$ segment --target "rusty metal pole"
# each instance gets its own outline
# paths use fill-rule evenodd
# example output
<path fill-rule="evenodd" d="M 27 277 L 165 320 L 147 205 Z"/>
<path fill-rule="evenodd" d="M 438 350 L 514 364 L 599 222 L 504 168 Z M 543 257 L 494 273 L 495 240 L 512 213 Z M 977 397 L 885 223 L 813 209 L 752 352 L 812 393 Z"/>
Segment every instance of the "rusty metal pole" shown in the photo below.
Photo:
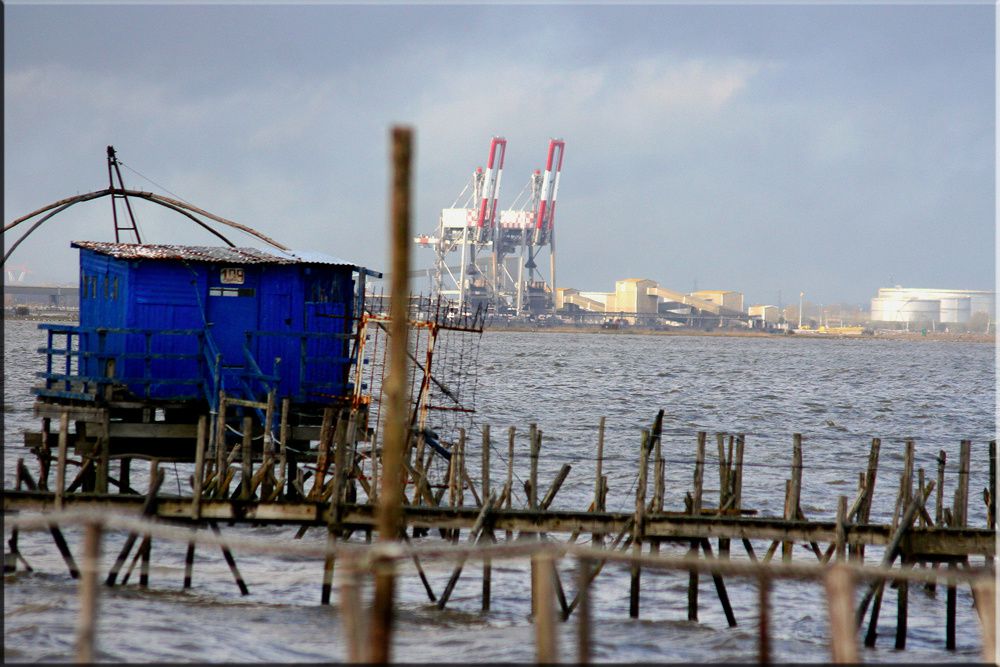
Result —
<path fill-rule="evenodd" d="M 384 422 L 382 488 L 379 498 L 377 521 L 380 541 L 387 542 L 397 540 L 402 530 L 403 458 L 407 440 L 407 399 L 406 394 L 408 329 L 407 308 L 409 297 L 410 197 L 412 142 L 412 129 L 395 126 L 392 130 L 392 151 L 391 236 L 392 240 L 390 326 L 390 361 L 389 372 L 385 382 L 386 410 Z M 375 589 L 369 638 L 368 657 L 373 664 L 390 662 L 393 612 L 394 574 L 391 565 L 385 564 L 375 572 Z"/>

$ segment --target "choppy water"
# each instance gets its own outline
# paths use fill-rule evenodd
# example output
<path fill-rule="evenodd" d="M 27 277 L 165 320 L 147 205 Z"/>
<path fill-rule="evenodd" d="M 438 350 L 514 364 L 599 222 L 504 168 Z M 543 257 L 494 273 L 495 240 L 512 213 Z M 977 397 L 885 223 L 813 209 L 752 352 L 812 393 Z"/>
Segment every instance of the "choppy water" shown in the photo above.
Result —
<path fill-rule="evenodd" d="M 684 494 L 691 486 L 696 431 L 709 431 L 705 499 L 718 493 L 712 432 L 746 432 L 743 504 L 766 516 L 780 515 L 794 432 L 804 434 L 803 510 L 811 518 L 834 518 L 838 495 L 854 496 L 858 472 L 864 470 L 871 436 L 883 439 L 872 520 L 890 520 L 906 437 L 917 439 L 917 466 L 934 479 L 938 449 L 947 451 L 946 500 L 955 488 L 959 441 L 973 440 L 969 523 L 986 524 L 981 492 L 987 481 L 987 442 L 995 436 L 995 371 L 993 346 L 973 343 L 567 334 L 486 333 L 481 340 L 477 400 L 479 423 L 490 423 L 497 445 L 491 468 L 494 481 L 505 477 L 506 427 L 518 427 L 515 467 L 519 479 L 527 477 L 527 424 L 535 420 L 544 433 L 539 481 L 545 487 L 565 462 L 574 467 L 553 507 L 584 510 L 592 498 L 597 422 L 607 416 L 604 473 L 609 476 L 609 508 L 632 508 L 640 432 L 663 407 L 667 509 L 682 509 Z M 252 595 L 241 598 L 218 551 L 198 551 L 193 591 L 182 592 L 184 545 L 155 542 L 149 590 L 134 585 L 102 590 L 98 659 L 112 661 L 341 661 L 346 655 L 337 606 L 320 607 L 321 561 L 235 553 Z M 686 621 L 687 574 L 644 575 L 641 619 L 628 619 L 628 572 L 610 567 L 594 582 L 594 659 L 602 661 L 734 662 L 756 660 L 757 594 L 751 582 L 726 580 L 739 627 L 729 630 L 710 579 L 701 579 L 699 624 Z M 533 661 L 534 653 L 525 568 L 513 563 L 494 564 L 492 612 L 480 613 L 480 567 L 468 565 L 445 612 L 429 604 L 415 572 L 406 569 L 399 581 L 394 659 L 413 661 Z M 77 591 L 47 533 L 21 534 L 20 547 L 37 572 L 4 577 L 4 656 L 7 661 L 64 661 L 72 658 Z M 922 589 L 911 592 L 908 643 L 904 654 L 892 650 L 895 614 L 883 609 L 878 648 L 862 653 L 864 661 L 979 661 L 979 626 L 968 589 L 959 589 L 957 654 L 944 651 L 944 597 L 930 597 Z M 779 581 L 772 593 L 772 653 L 774 661 L 827 661 L 826 613 L 820 585 Z M 43 340 L 34 322 L 5 322 L 4 486 L 11 487 L 24 428 L 35 428 L 28 389 L 42 359 L 33 351 Z M 223 528 L 227 533 L 292 539 L 294 528 Z M 425 564 L 434 589 L 440 593 L 452 568 L 443 564 Z M 560 656 L 572 660 L 573 625 L 561 625 Z M 103 569 L 106 573 L 125 535 L 113 535 L 105 544 Z M 187 477 L 187 467 L 168 467 L 167 490 Z M 469 452 L 470 474 L 478 478 L 478 453 Z M 322 543 L 323 531 L 311 530 L 303 540 Z M 74 552 L 81 536 L 72 529 L 66 533 Z M 576 588 L 567 571 L 562 580 L 570 596 Z M 798 546 L 796 558 L 815 558 Z M 143 483 L 141 471 L 133 471 L 134 485 Z M 895 596 L 887 591 L 885 605 L 893 605 Z M 735 544 L 733 558 L 746 557 Z"/>

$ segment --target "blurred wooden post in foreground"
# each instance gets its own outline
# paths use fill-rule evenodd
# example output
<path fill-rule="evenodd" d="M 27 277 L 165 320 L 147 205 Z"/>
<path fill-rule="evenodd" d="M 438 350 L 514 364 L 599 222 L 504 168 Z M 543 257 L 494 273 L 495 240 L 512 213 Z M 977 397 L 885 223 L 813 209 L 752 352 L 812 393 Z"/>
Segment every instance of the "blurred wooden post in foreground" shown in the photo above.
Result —
<path fill-rule="evenodd" d="M 853 575 L 842 563 L 842 559 L 830 567 L 825 577 L 825 585 L 827 596 L 830 633 L 831 659 L 833 663 L 842 664 L 846 663 L 851 664 L 859 662 L 853 607 L 854 591 Z"/>
<path fill-rule="evenodd" d="M 385 383 L 386 409 L 384 427 L 382 485 L 377 512 L 379 540 L 385 542 L 397 540 L 402 529 L 403 457 L 408 438 L 406 382 L 407 378 L 408 312 L 409 292 L 410 199 L 412 140 L 412 129 L 395 126 L 392 130 L 392 159 L 393 165 L 390 221 L 392 250 L 391 264 L 389 345 L 390 365 Z M 374 663 L 390 662 L 393 615 L 394 575 L 392 563 L 384 563 L 375 568 L 375 588 L 369 637 L 368 660 Z"/>
<path fill-rule="evenodd" d="M 77 663 L 89 664 L 95 662 L 95 644 L 99 587 L 98 580 L 102 526 L 96 522 L 90 522 L 85 525 L 84 533 L 82 565 L 78 587 L 80 606 L 77 631 L 76 652 Z"/>

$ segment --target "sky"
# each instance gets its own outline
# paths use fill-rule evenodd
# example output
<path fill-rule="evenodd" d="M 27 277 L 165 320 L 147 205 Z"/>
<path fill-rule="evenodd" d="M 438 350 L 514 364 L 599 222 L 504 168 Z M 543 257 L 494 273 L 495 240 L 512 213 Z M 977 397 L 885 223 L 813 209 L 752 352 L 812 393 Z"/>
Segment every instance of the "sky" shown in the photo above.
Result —
<path fill-rule="evenodd" d="M 880 286 L 995 289 L 996 7 L 986 4 L 586 4 L 45 5 L 9 3 L 4 6 L 4 224 L 63 197 L 107 188 L 106 145 L 115 145 L 127 187 L 174 196 L 256 229 L 295 249 L 328 253 L 381 271 L 388 268 L 389 135 L 393 124 L 412 126 L 415 134 L 413 233 L 431 233 L 487 156 L 491 136 L 508 140 L 499 204 L 508 208 L 543 162 L 550 137 L 566 141 L 556 217 L 557 286 L 611 292 L 617 278 L 648 278 L 674 290 L 723 289 L 744 292 L 746 304 L 784 302 L 867 303 Z M 26 271 L 25 282 L 75 283 L 78 261 L 72 240 L 114 240 L 111 205 L 107 198 L 76 205 L 48 221 L 18 247 L 4 268 Z M 214 245 L 218 240 L 177 214 L 142 201 L 134 204 L 144 242 Z M 413 248 L 413 267 L 430 267 L 433 251 Z M 6 250 L 28 225 L 24 224 L 5 234 Z M 261 245 L 246 235 L 234 233 L 236 245 Z"/>

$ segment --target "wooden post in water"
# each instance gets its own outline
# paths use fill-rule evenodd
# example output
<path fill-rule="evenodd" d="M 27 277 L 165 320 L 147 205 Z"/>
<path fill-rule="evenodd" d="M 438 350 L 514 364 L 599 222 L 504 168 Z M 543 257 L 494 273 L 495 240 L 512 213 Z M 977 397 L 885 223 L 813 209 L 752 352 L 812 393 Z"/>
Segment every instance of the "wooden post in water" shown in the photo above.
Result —
<path fill-rule="evenodd" d="M 635 518 L 633 524 L 632 552 L 636 556 L 640 556 L 642 551 L 642 543 L 644 528 L 647 483 L 648 463 L 651 441 L 650 431 L 645 429 L 642 432 L 636 500 Z M 639 615 L 641 569 L 637 561 L 633 561 L 631 568 L 630 595 L 630 617 L 636 619 Z"/>
<path fill-rule="evenodd" d="M 996 460 L 996 440 L 989 441 L 989 499 L 987 517 L 987 527 L 995 530 L 996 522 L 996 495 L 997 491 L 996 486 L 997 479 Z"/>
<path fill-rule="evenodd" d="M 60 422 L 58 440 L 57 469 L 56 468 L 55 509 L 58 511 L 63 508 L 63 499 L 65 491 L 65 478 L 67 459 L 69 413 L 65 409 L 60 416 Z"/>
<path fill-rule="evenodd" d="M 482 496 L 485 502 L 490 496 L 491 491 L 490 468 L 490 451 L 491 445 L 489 424 L 483 425 L 481 474 Z M 489 611 L 491 603 L 491 588 L 492 570 L 490 558 L 486 555 L 483 562 L 482 597 L 482 611 Z M 491 528 L 488 532 L 492 538 L 493 532 Z"/>
<path fill-rule="evenodd" d="M 837 562 L 843 562 L 846 555 L 846 550 L 845 546 L 847 541 L 846 534 L 847 508 L 847 496 L 841 495 L 838 499 L 838 506 L 836 520 L 836 532 L 835 553 Z"/>
<path fill-rule="evenodd" d="M 540 448 L 540 439 L 536 423 L 529 423 L 529 474 L 528 503 L 529 509 L 533 512 L 538 509 L 538 497 L 537 493 L 538 479 L 538 463 Z M 537 607 L 539 591 L 538 586 L 537 559 L 532 558 L 530 563 L 531 571 L 531 603 L 532 615 L 536 615 L 538 611 Z"/>
<path fill-rule="evenodd" d="M 325 477 L 329 466 L 330 449 L 333 438 L 334 424 L 334 408 L 324 408 L 318 444 L 316 470 L 312 487 L 309 493 L 310 498 L 318 499 L 322 495 L 326 481 Z"/>
<path fill-rule="evenodd" d="M 215 443 L 216 475 L 219 482 L 216 486 L 215 492 L 215 496 L 219 498 L 225 498 L 225 492 L 221 483 L 226 479 L 227 467 L 226 463 L 228 451 L 226 445 L 226 394 L 224 390 L 220 390 L 219 395 L 218 411 L 216 416 L 215 431 Z"/>
<path fill-rule="evenodd" d="M 528 503 L 531 511 L 537 510 L 537 505 L 538 497 L 537 493 L 538 481 L 538 462 L 541 443 L 536 422 L 529 425 L 529 449 L 530 462 L 529 477 L 530 483 Z"/>
<path fill-rule="evenodd" d="M 796 432 L 793 436 L 793 453 L 791 475 L 791 480 L 785 516 L 785 520 L 796 520 L 800 502 L 802 471 L 802 435 Z M 794 543 L 786 540 L 782 545 L 782 560 L 789 563 L 792 559 Z"/>
<path fill-rule="evenodd" d="M 913 495 L 913 483 L 915 450 L 915 444 L 912 438 L 905 439 L 904 468 L 904 475 L 901 511 L 908 506 Z"/>
<path fill-rule="evenodd" d="M 287 495 L 288 491 L 291 487 L 291 482 L 293 477 L 288 468 L 288 463 L 287 448 L 290 431 L 289 415 L 291 400 L 288 396 L 282 399 L 279 432 L 279 461 L 278 468 L 283 488 L 279 490 L 282 496 Z"/>
<path fill-rule="evenodd" d="M 946 588 L 946 650 L 952 651 L 956 651 L 956 617 L 957 595 L 957 586 L 953 583 L 949 583 Z M 956 563 L 949 563 L 947 568 L 951 571 L 956 569 Z"/>
<path fill-rule="evenodd" d="M 935 517 L 934 521 L 936 526 L 944 526 L 943 507 L 944 479 L 946 460 L 946 452 L 942 448 L 937 459 L 938 466 L 937 475 L 937 489 L 936 494 Z"/>
<path fill-rule="evenodd" d="M 77 663 L 90 664 L 94 662 L 99 590 L 98 575 L 102 529 L 100 523 L 91 521 L 85 525 L 84 534 L 82 570 L 78 586 L 80 605 L 77 630 L 76 647 L 76 659 Z"/>
<path fill-rule="evenodd" d="M 253 472 L 252 465 L 252 417 L 248 414 L 243 417 L 242 424 L 242 437 L 241 454 L 242 474 L 240 486 L 240 496 L 242 500 L 250 500 L 251 496 L 251 481 Z"/>
<path fill-rule="evenodd" d="M 867 524 L 869 520 L 877 476 L 878 462 L 881 442 L 879 438 L 872 438 L 867 468 L 862 484 L 864 496 L 861 504 L 858 508 L 854 521 L 859 524 Z M 851 559 L 864 563 L 864 552 L 865 548 L 863 544 L 851 547 Z M 852 517 L 848 516 L 846 520 L 851 521 Z"/>
<path fill-rule="evenodd" d="M 956 523 L 960 527 L 966 527 L 968 520 L 969 478 L 970 474 L 971 456 L 971 440 L 961 440 L 960 451 L 958 478 L 956 501 L 953 513 Z"/>
<path fill-rule="evenodd" d="M 699 431 L 697 435 L 697 445 L 694 475 L 694 494 L 692 499 L 691 510 L 692 515 L 696 516 L 700 515 L 701 510 L 705 448 L 707 435 L 705 431 Z M 698 582 L 699 576 L 697 570 L 692 570 L 689 574 L 688 597 L 688 621 L 698 621 Z M 692 556 L 698 553 L 700 542 L 692 539 L 688 555 Z"/>
<path fill-rule="evenodd" d="M 729 454 L 727 459 L 725 443 L 726 439 L 726 433 L 716 433 L 720 482 L 719 487 L 719 517 L 723 516 L 723 512 L 726 507 L 730 494 L 730 468 L 732 456 L 733 441 L 730 437 Z M 718 538 L 719 558 L 729 558 L 730 542 L 727 538 Z"/>
<path fill-rule="evenodd" d="M 264 473 L 260 483 L 260 501 L 265 501 L 271 497 L 272 491 L 271 480 L 273 476 L 273 468 L 276 455 L 273 432 L 276 390 L 272 388 L 267 395 L 263 444 L 262 469 Z"/>
<path fill-rule="evenodd" d="M 384 428 L 382 485 L 377 514 L 380 541 L 395 541 L 404 529 L 402 512 L 403 490 L 403 459 L 408 443 L 408 412 L 406 388 L 408 373 L 408 341 L 409 261 L 411 206 L 410 202 L 412 143 L 412 129 L 395 126 L 392 131 L 393 183 L 392 195 L 391 230 L 392 246 L 389 342 L 390 359 L 389 372 L 385 380 L 385 394 L 386 406 Z M 387 562 L 375 572 L 375 588 L 369 637 L 369 659 L 375 663 L 389 663 L 391 656 L 394 586 L 394 570 Z"/>
<path fill-rule="evenodd" d="M 207 416 L 201 415 L 197 423 L 196 448 L 195 465 L 193 479 L 193 487 L 191 515 L 194 520 L 200 519 L 205 459 L 207 432 Z"/>
<path fill-rule="evenodd" d="M 760 569 L 758 576 L 758 602 L 759 612 L 758 635 L 758 663 L 763 664 L 770 664 L 770 634 L 769 630 L 770 620 L 770 578 L 765 569 Z"/>
<path fill-rule="evenodd" d="M 603 510 L 601 501 L 603 488 L 603 457 L 604 445 L 605 423 L 606 419 L 604 415 L 599 420 L 598 430 L 597 453 L 595 468 L 594 499 L 594 511 L 599 512 Z M 600 533 L 596 533 L 592 535 L 594 546 L 603 546 L 604 542 L 604 535 Z"/>
<path fill-rule="evenodd" d="M 39 462 L 39 478 L 37 482 L 37 487 L 39 491 L 49 491 L 48 482 L 49 472 L 51 464 L 51 451 L 49 447 L 49 438 L 51 431 L 51 419 L 46 417 L 42 419 L 41 430 L 41 438 L 42 446 L 37 450 Z"/>
<path fill-rule="evenodd" d="M 507 469 L 506 484 L 505 488 L 508 490 L 506 502 L 506 509 L 510 510 L 512 506 L 513 486 L 514 451 L 515 437 L 515 426 L 510 426 L 508 430 L 508 454 Z M 505 534 L 505 538 L 508 543 L 512 540 L 512 530 L 507 530 Z"/>

